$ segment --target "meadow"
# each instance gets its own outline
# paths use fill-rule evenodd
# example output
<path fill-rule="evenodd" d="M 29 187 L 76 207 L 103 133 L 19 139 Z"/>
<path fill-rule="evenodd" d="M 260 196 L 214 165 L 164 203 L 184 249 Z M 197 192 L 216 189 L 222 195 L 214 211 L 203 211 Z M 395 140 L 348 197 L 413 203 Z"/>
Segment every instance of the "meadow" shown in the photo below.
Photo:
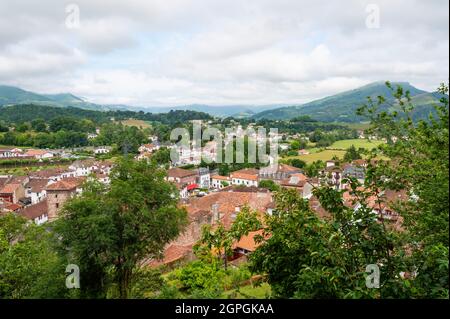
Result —
<path fill-rule="evenodd" d="M 302 160 L 309 164 L 313 162 L 318 160 L 325 161 L 330 160 L 334 157 L 341 159 L 344 157 L 346 150 L 353 145 L 357 149 L 362 148 L 370 150 L 384 143 L 383 141 L 379 140 L 355 139 L 349 139 L 337 141 L 328 147 L 324 148 L 312 147 L 307 150 L 311 153 L 306 155 L 290 156 L 284 159 L 290 159 L 297 158 Z"/>
<path fill-rule="evenodd" d="M 129 120 L 125 120 L 121 121 L 122 124 L 128 126 L 133 126 L 144 129 L 146 128 L 150 128 L 151 126 L 147 121 L 132 119 L 127 119 Z"/>

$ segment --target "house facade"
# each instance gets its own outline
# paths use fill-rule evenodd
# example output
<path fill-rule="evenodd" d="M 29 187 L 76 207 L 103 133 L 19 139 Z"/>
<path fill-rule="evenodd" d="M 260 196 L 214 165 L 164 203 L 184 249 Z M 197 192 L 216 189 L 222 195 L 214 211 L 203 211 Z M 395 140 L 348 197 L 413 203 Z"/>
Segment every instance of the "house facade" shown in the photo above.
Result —
<path fill-rule="evenodd" d="M 258 185 L 258 179 L 259 171 L 256 169 L 243 169 L 238 171 L 237 171 L 230 174 L 231 182 L 234 185 L 253 186 L 257 187 Z"/>

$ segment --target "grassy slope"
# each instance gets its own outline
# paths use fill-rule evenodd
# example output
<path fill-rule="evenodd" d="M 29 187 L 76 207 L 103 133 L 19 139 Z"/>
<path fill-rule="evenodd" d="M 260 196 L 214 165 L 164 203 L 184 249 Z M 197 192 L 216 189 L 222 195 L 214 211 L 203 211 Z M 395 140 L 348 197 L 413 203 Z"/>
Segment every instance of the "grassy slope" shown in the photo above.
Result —
<path fill-rule="evenodd" d="M 130 126 L 134 126 L 136 127 L 145 129 L 146 128 L 150 128 L 151 126 L 148 122 L 141 120 L 129 119 L 121 122 L 123 125 Z"/>
<path fill-rule="evenodd" d="M 320 160 L 324 161 L 331 160 L 336 155 L 340 160 L 344 157 L 346 149 L 353 145 L 357 148 L 373 149 L 384 142 L 377 140 L 369 141 L 365 139 L 350 139 L 348 140 L 344 140 L 338 141 L 334 143 L 326 149 L 322 150 L 318 148 L 312 148 L 308 149 L 311 153 L 307 155 L 303 155 L 287 157 L 285 159 L 297 158 L 302 160 L 309 164 L 315 161 Z"/>

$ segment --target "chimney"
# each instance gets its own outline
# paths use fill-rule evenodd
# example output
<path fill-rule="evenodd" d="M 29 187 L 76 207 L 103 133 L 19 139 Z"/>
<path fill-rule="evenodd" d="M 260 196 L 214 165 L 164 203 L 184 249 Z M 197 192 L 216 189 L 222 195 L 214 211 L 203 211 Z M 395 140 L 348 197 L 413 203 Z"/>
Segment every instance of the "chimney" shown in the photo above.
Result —
<path fill-rule="evenodd" d="M 220 217 L 219 208 L 219 204 L 216 203 L 211 206 L 212 218 L 213 224 L 219 221 Z"/>

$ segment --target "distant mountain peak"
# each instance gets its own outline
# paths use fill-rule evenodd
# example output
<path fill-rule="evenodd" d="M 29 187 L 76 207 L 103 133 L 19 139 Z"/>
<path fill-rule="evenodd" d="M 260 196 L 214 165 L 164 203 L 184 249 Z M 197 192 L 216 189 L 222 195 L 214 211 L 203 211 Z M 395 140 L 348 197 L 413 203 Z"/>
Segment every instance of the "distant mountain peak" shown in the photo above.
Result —
<path fill-rule="evenodd" d="M 353 122 L 361 120 L 356 114 L 356 109 L 368 101 L 365 99 L 369 96 L 375 98 L 378 96 L 383 96 L 392 101 L 394 100 L 391 90 L 386 85 L 386 81 L 376 81 L 360 87 L 300 105 L 279 108 L 258 113 L 252 117 L 256 119 L 288 119 L 303 115 L 307 115 L 318 120 L 330 122 L 336 121 Z M 430 93 L 416 88 L 406 81 L 396 81 L 390 82 L 393 88 L 397 86 L 401 86 L 406 90 L 410 92 L 411 97 L 417 96 L 423 94 Z"/>

